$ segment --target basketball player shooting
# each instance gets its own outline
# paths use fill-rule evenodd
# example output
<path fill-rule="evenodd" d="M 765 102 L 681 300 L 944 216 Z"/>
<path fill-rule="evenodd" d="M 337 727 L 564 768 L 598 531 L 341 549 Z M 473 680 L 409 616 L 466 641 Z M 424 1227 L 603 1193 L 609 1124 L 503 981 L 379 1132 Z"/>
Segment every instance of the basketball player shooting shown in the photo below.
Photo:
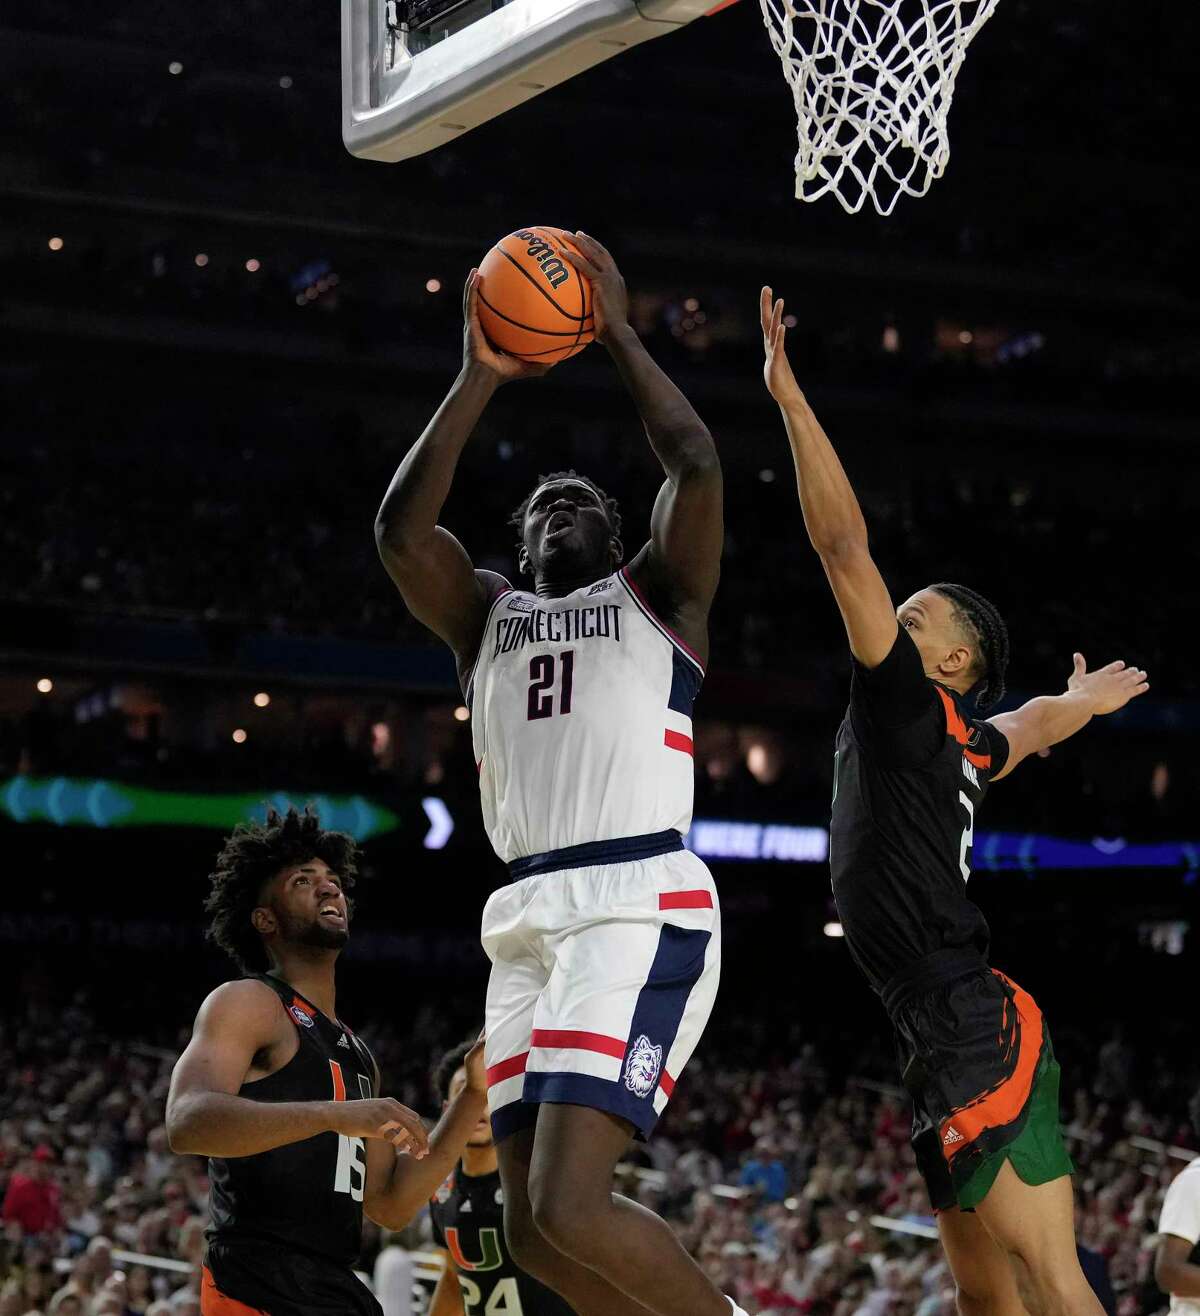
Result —
<path fill-rule="evenodd" d="M 845 623 L 853 660 L 849 711 L 838 733 L 830 863 L 835 897 L 850 953 L 881 997 L 894 1025 L 905 1085 L 914 1103 L 913 1144 L 957 1286 L 962 1316 L 1020 1316 L 1025 1293 L 1039 1316 L 1100 1316 L 1102 1309 L 1079 1267 L 1074 1234 L 1070 1160 L 1059 1130 L 1059 1072 L 1043 1017 L 1030 995 L 986 963 L 990 931 L 966 891 L 975 818 L 989 785 L 1008 775 L 1025 758 L 1078 733 L 1094 716 L 1114 712 L 1148 689 L 1145 673 L 1118 661 L 1092 673 L 1077 653 L 1067 690 L 984 721 L 975 714 L 1000 698 L 1008 656 L 1007 629 L 992 604 L 962 585 L 939 584 L 920 590 L 896 610 L 869 550 L 864 518 L 839 460 L 795 380 L 785 352 L 783 305 L 764 287 L 760 305 L 767 387 L 782 413 L 791 446 L 804 520 Z"/>
<path fill-rule="evenodd" d="M 711 875 L 681 843 L 693 809 L 691 709 L 705 669 L 708 612 L 717 586 L 723 537 L 721 469 L 710 434 L 683 395 L 654 363 L 628 322 L 625 282 L 602 245 L 579 233 L 563 256 L 592 281 L 596 333 L 629 391 L 666 476 L 653 509 L 650 541 L 624 566 L 617 505 L 591 480 L 571 472 L 543 477 L 518 509 L 519 569 L 532 583 L 524 590 L 474 566 L 460 542 L 438 522 L 460 455 L 494 391 L 504 383 L 545 371 L 492 349 L 478 325 L 476 270 L 466 283 L 464 365 L 444 403 L 400 465 L 377 516 L 376 536 L 383 561 L 411 611 L 452 648 L 471 715 L 485 826 L 513 881 L 493 894 L 483 915 L 483 943 L 493 965 L 486 1006 L 489 1103 L 505 1198 L 504 1229 L 514 1262 L 564 1297 L 580 1316 L 729 1316 L 731 1308 L 658 1216 L 612 1193 L 613 1171 L 633 1135 L 648 1136 L 710 1015 L 719 976 L 720 912 Z"/>
<path fill-rule="evenodd" d="M 382 1316 L 380 1305 L 351 1269 L 361 1250 L 362 1211 L 384 1227 L 401 1230 L 415 1217 L 452 1167 L 487 1106 L 481 1044 L 464 1059 L 465 1080 L 431 1137 L 415 1113 L 381 1092 L 380 1072 L 367 1046 L 336 1015 L 335 964 L 349 938 L 357 852 L 351 836 L 322 830 L 315 813 L 269 812 L 266 823 L 236 828 L 218 858 L 206 907 L 212 916 L 210 935 L 248 975 L 214 990 L 200 1008 L 190 1041 L 172 1075 L 165 1122 L 173 1152 L 208 1156 L 212 1215 L 200 1294 L 203 1316 L 327 1316 L 331 1313 Z"/>

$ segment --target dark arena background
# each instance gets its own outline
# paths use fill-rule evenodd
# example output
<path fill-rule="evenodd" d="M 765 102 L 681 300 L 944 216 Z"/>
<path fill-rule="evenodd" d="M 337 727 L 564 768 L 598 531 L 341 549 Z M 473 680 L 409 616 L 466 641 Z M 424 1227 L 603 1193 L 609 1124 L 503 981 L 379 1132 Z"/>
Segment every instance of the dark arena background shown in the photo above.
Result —
<path fill-rule="evenodd" d="M 1196 1026 L 1200 692 L 1195 654 L 1200 330 L 1194 221 L 1200 198 L 1184 103 L 1200 32 L 1195 5 L 1001 2 L 959 78 L 947 176 L 886 219 L 792 199 L 795 119 L 755 5 L 746 2 L 585 74 L 432 153 L 392 167 L 351 158 L 340 142 L 337 7 L 262 3 L 73 5 L 47 0 L 0 16 L 0 427 L 0 834 L 6 877 L 0 917 L 0 1316 L 193 1314 L 207 1190 L 204 1161 L 170 1155 L 163 1126 L 166 1083 L 201 999 L 234 971 L 203 939 L 206 879 L 224 833 L 271 802 L 307 803 L 364 843 L 355 934 L 340 971 L 339 1009 L 377 1049 L 389 1093 L 435 1117 L 428 1070 L 443 1048 L 480 1028 L 487 963 L 477 940 L 481 907 L 504 873 L 483 836 L 467 715 L 447 654 L 407 613 L 377 559 L 371 524 L 389 478 L 458 371 L 465 273 L 501 234 L 539 220 L 596 233 L 622 263 L 637 329 L 713 430 L 725 470 L 727 544 L 695 734 L 696 848 L 714 867 L 726 916 L 725 974 L 713 1021 L 656 1137 L 621 1169 L 625 1190 L 663 1212 L 720 1285 L 756 1314 L 952 1316 L 955 1296 L 913 1159 L 886 1019 L 840 939 L 826 862 L 834 739 L 850 674 L 843 630 L 801 520 L 786 440 L 762 381 L 756 293 L 766 281 L 788 300 L 793 366 L 859 489 L 877 558 L 897 600 L 931 580 L 964 580 L 999 603 L 1013 636 L 1007 706 L 1064 687 L 1074 653 L 1146 667 L 1153 690 L 996 788 L 977 827 L 970 892 L 991 921 L 995 962 L 1039 997 L 1063 1067 L 1062 1120 L 1077 1167 L 1077 1237 L 1107 1310 L 1130 1316 L 1167 1310 L 1152 1265 L 1163 1192 L 1199 1146 L 1186 1109 L 1200 1079 Z M 639 544 L 661 476 L 602 349 L 501 393 L 467 450 L 445 519 L 484 567 L 514 571 L 511 514 L 539 472 L 576 466 L 621 500 L 628 542 Z M 419 1312 L 432 1275 L 427 1221 L 396 1237 L 367 1226 L 363 1273 L 413 1253 L 415 1292 L 389 1295 L 388 1316 Z M 12 1184 L 33 1177 L 54 1204 L 43 1219 L 23 1215 Z"/>

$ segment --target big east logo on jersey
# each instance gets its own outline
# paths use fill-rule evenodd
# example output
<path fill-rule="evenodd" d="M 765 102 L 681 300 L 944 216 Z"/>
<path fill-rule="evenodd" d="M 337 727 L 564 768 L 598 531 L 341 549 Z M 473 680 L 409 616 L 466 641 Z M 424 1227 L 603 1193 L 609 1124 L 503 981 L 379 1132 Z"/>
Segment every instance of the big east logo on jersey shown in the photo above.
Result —
<path fill-rule="evenodd" d="M 556 288 L 569 279 L 569 267 L 558 255 L 555 249 L 547 240 L 527 229 L 515 233 L 516 238 L 528 242 L 527 254 L 537 261 L 541 272 L 552 288 Z"/>

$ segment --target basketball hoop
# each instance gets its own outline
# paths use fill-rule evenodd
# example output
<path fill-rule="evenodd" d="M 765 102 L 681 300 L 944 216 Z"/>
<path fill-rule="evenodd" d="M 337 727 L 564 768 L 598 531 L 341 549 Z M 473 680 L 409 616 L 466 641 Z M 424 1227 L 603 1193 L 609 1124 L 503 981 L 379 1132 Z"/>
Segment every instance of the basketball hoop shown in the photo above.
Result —
<path fill-rule="evenodd" d="M 948 117 L 956 79 L 969 44 L 994 11 L 999 0 L 760 0 L 768 31 L 793 94 L 798 120 L 799 149 L 796 158 L 796 197 L 809 202 L 831 192 L 849 213 L 858 213 L 868 196 L 880 215 L 890 214 L 900 195 L 922 196 L 945 170 L 949 157 Z"/>

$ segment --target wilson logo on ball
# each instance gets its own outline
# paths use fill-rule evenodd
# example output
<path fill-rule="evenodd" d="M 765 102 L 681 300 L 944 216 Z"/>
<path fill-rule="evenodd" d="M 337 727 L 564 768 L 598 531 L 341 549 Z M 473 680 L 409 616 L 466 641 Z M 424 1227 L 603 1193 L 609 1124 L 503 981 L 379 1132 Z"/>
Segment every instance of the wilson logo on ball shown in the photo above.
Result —
<path fill-rule="evenodd" d="M 543 275 L 555 289 L 569 278 L 569 268 L 557 254 L 554 248 L 543 238 L 529 230 L 523 230 L 516 233 L 518 238 L 528 243 L 527 254 L 536 261 Z"/>

